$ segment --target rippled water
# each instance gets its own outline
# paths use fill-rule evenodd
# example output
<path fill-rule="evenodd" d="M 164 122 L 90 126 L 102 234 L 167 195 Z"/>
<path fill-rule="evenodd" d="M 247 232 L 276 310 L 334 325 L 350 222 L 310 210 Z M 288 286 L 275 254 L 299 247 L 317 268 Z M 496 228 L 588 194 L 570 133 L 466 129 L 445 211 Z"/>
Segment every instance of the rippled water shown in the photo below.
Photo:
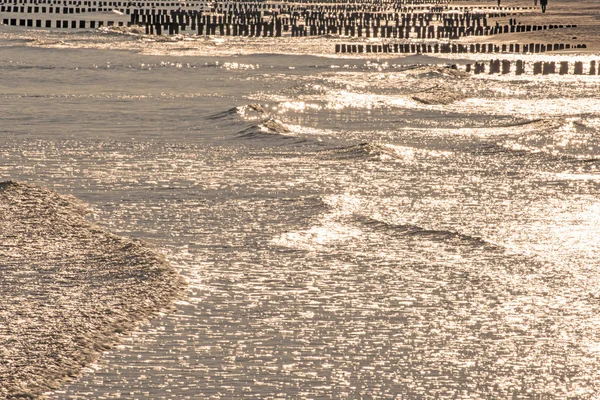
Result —
<path fill-rule="evenodd" d="M 0 41 L 0 136 L 0 177 L 34 182 L 78 197 L 93 206 L 93 220 L 115 233 L 145 239 L 159 248 L 190 282 L 186 299 L 177 303 L 177 311 L 156 319 L 105 355 L 79 379 L 49 396 L 53 399 L 102 398 L 469 398 L 596 398 L 600 393 L 600 291 L 599 287 L 600 181 L 600 77 L 466 75 L 443 67 L 445 61 L 422 57 L 390 59 L 343 59 L 301 55 L 247 54 L 176 56 L 159 44 L 145 55 L 128 49 L 129 38 L 120 38 L 122 50 L 81 49 L 74 34 L 66 48 L 45 48 L 11 37 Z M 441 104 L 427 105 L 417 95 L 435 90 Z"/>

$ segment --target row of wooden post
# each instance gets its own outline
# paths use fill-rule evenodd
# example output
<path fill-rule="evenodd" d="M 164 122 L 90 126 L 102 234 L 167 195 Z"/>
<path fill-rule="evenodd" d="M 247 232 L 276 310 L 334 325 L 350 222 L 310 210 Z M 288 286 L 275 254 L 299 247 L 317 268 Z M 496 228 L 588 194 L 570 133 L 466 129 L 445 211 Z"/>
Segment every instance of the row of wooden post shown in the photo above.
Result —
<path fill-rule="evenodd" d="M 1 22 L 5 25 L 26 27 L 39 28 L 48 28 L 71 29 L 94 29 L 106 26 L 119 26 L 121 27 L 127 25 L 122 21 L 106 21 L 84 20 L 51 20 L 29 19 L 18 19 L 14 18 L 8 19 L 4 18 Z"/>
<path fill-rule="evenodd" d="M 570 74 L 579 75 L 600 75 L 600 63 L 594 60 L 587 63 L 580 61 L 571 62 L 567 61 L 538 61 L 527 63 L 522 60 L 510 61 L 512 60 L 491 60 L 488 62 L 477 62 L 473 64 L 466 64 L 464 71 L 476 74 L 510 74 L 521 75 L 530 73 L 534 75 L 548 75 L 553 74 L 566 75 Z M 458 69 L 458 65 L 453 65 L 452 68 Z"/>
<path fill-rule="evenodd" d="M 82 13 L 105 12 L 112 11 L 112 8 L 91 7 L 87 8 L 77 7 L 53 6 L 4 6 L 0 6 L 0 12 L 5 13 L 35 14 L 78 14 Z M 130 14 L 132 10 L 128 8 L 122 10 L 123 13 Z"/>
<path fill-rule="evenodd" d="M 505 44 L 483 43 L 472 44 L 438 43 L 433 44 L 421 43 L 392 43 L 387 44 L 335 44 L 335 53 L 405 53 L 414 54 L 443 53 L 447 54 L 460 53 L 542 53 L 552 51 L 556 51 L 587 48 L 587 44 L 571 44 L 567 43 L 543 44 L 539 43 L 521 44 Z"/>

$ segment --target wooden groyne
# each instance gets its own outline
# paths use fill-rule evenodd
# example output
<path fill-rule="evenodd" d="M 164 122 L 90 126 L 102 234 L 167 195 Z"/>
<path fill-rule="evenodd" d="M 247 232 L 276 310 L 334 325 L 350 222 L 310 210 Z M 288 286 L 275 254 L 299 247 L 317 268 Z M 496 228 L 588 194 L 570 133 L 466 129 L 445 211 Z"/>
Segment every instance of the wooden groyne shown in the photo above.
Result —
<path fill-rule="evenodd" d="M 470 7 L 443 0 L 379 0 L 351 0 L 343 2 L 336 0 L 307 0 L 300 2 L 244 1 L 192 1 L 183 3 L 170 1 L 146 1 L 0 0 L 0 22 L 5 25 L 32 28 L 59 29 L 94 29 L 105 26 L 135 26 L 148 35 L 178 34 L 183 33 L 202 36 L 288 37 L 314 37 L 328 35 L 355 40 L 366 39 L 389 39 L 390 44 L 339 44 L 334 48 L 337 53 L 537 53 L 587 48 L 586 43 L 533 43 L 525 39 L 528 33 L 544 31 L 574 29 L 577 25 L 552 23 L 538 24 L 526 23 L 522 17 L 537 10 L 533 7 L 508 7 L 486 6 Z M 489 43 L 467 43 L 456 41 L 462 38 L 499 36 L 509 34 L 523 34 L 524 40 L 514 43 L 514 35 L 510 43 L 502 44 L 496 39 Z M 97 18 L 99 13 L 114 12 L 114 18 Z"/>
<path fill-rule="evenodd" d="M 486 62 L 478 62 L 461 65 L 454 64 L 449 68 L 463 71 L 468 73 L 479 74 L 518 75 L 579 75 L 600 76 L 600 60 L 582 61 L 539 61 L 529 62 L 522 60 L 512 60 L 494 59 Z"/>
<path fill-rule="evenodd" d="M 53 20 L 49 20 L 14 18 L 9 19 L 3 19 L 2 21 L 4 25 L 27 27 L 44 28 L 73 29 L 93 29 L 105 26 L 125 26 L 126 23 L 119 21 L 114 21 L 108 20 L 104 21 L 98 20 L 63 20 L 57 19 Z"/>
<path fill-rule="evenodd" d="M 293 36 L 316 36 L 330 34 L 337 34 L 354 37 L 411 38 L 424 39 L 495 35 L 503 33 L 528 32 L 539 30 L 568 28 L 572 25 L 521 25 L 516 19 L 526 8 L 480 8 L 476 13 L 465 7 L 453 7 L 443 3 L 411 2 L 402 1 L 377 3 L 364 1 L 347 3 L 329 2 L 278 3 L 260 2 L 222 2 L 209 5 L 205 2 L 178 3 L 170 2 L 75 1 L 65 0 L 15 0 L 0 3 L 0 11 L 3 15 L 3 24 L 11 24 L 14 19 L 3 14 L 53 14 L 72 15 L 114 11 L 131 16 L 126 25 L 161 26 L 176 24 L 175 30 L 197 31 L 201 35 L 239 35 L 253 35 L 249 32 L 262 32 L 265 26 L 274 26 L 274 37 L 288 31 Z M 508 24 L 491 23 L 491 19 L 511 17 Z M 42 18 L 23 18 L 23 19 L 42 20 Z"/>
<path fill-rule="evenodd" d="M 439 43 L 430 44 L 424 43 L 396 43 L 392 44 L 335 44 L 335 53 L 392 53 L 415 54 L 451 54 L 496 53 L 542 53 L 554 51 L 581 49 L 587 49 L 587 44 L 565 43 L 544 44 L 540 43 L 518 44 L 506 44 L 484 43 L 471 44 Z"/>

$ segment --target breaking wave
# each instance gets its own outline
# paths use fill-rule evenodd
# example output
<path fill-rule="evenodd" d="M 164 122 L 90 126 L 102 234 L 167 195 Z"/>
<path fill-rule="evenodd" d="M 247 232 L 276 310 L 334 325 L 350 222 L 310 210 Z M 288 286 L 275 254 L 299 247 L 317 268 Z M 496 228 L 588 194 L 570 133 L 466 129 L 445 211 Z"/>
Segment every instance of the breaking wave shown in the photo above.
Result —
<path fill-rule="evenodd" d="M 528 128 L 529 130 L 542 131 L 550 131 L 559 129 L 567 124 L 567 120 L 564 118 L 547 118 L 543 119 L 534 119 L 529 121 L 525 121 L 521 123 L 513 124 L 506 125 L 506 127 L 515 127 L 519 126 Z"/>
<path fill-rule="evenodd" d="M 256 103 L 252 103 L 246 105 L 234 107 L 222 112 L 216 113 L 208 117 L 209 120 L 218 120 L 235 116 L 240 116 L 243 118 L 248 120 L 265 119 L 269 114 L 265 108 L 261 105 Z"/>
<path fill-rule="evenodd" d="M 380 231 L 391 232 L 408 237 L 413 237 L 441 242 L 451 242 L 454 244 L 461 244 L 476 247 L 483 247 L 489 250 L 499 250 L 500 247 L 487 241 L 482 238 L 448 230 L 427 229 L 416 225 L 408 224 L 393 224 L 385 222 L 373 218 L 356 215 L 355 218 L 365 226 L 371 229 Z"/>
<path fill-rule="evenodd" d="M 600 158 L 600 147 L 591 144 L 598 133 L 598 129 L 593 124 L 578 118 L 551 118 L 523 121 L 499 127 L 510 129 L 493 136 L 493 141 L 479 143 L 475 143 L 470 147 L 473 154 L 484 156 L 495 156 L 516 157 L 534 162 L 588 163 L 596 163 Z"/>
<path fill-rule="evenodd" d="M 288 127 L 282 122 L 274 118 L 268 118 L 260 123 L 252 126 L 239 132 L 237 136 L 241 138 L 267 138 L 278 137 L 284 139 L 298 139 Z"/>
<path fill-rule="evenodd" d="M 321 159 L 350 160 L 385 161 L 401 161 L 405 163 L 409 163 L 414 161 L 415 156 L 424 154 L 430 157 L 437 157 L 446 155 L 451 153 L 445 151 L 427 150 L 406 146 L 384 143 L 364 142 L 359 144 L 320 151 L 316 156 Z"/>
<path fill-rule="evenodd" d="M 235 107 L 234 109 L 237 114 L 243 118 L 249 120 L 264 119 L 270 115 L 265 107 L 257 103 L 251 103 L 243 106 Z"/>
<path fill-rule="evenodd" d="M 542 119 L 535 119 L 531 120 L 522 120 L 512 123 L 495 126 L 498 128 L 508 128 L 515 127 L 534 126 L 538 124 L 542 123 L 546 120 Z"/>
<path fill-rule="evenodd" d="M 135 36 L 145 35 L 145 27 L 141 26 L 137 26 L 103 26 L 97 29 L 100 32 L 106 34 L 128 35 Z"/>
<path fill-rule="evenodd" d="M 378 144 L 366 142 L 354 145 L 327 150 L 319 152 L 318 157 L 325 158 L 331 158 L 341 160 L 345 160 L 366 159 L 371 160 L 380 159 L 388 155 L 392 155 L 395 153 L 384 144 Z"/>
<path fill-rule="evenodd" d="M 467 96 L 463 93 L 439 86 L 435 86 L 425 90 L 412 95 L 412 99 L 426 105 L 446 105 L 465 99 Z"/>

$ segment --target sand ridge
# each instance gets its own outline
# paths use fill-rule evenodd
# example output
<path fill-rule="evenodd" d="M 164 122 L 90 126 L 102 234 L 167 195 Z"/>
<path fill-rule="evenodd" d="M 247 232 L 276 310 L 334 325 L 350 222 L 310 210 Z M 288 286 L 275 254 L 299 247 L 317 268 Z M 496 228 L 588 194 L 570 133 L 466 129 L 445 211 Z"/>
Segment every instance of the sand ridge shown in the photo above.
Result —
<path fill-rule="evenodd" d="M 22 183 L 5 182 L 0 184 L 0 294 L 0 398 L 37 398 L 45 392 L 60 387 L 64 380 L 78 375 L 83 367 L 96 359 L 101 352 L 118 343 L 120 337 L 131 330 L 140 322 L 168 306 L 182 291 L 184 281 L 162 256 L 143 243 L 113 235 L 87 221 L 84 217 L 86 210 L 85 204 L 70 196 L 61 195 L 46 189 Z"/>

